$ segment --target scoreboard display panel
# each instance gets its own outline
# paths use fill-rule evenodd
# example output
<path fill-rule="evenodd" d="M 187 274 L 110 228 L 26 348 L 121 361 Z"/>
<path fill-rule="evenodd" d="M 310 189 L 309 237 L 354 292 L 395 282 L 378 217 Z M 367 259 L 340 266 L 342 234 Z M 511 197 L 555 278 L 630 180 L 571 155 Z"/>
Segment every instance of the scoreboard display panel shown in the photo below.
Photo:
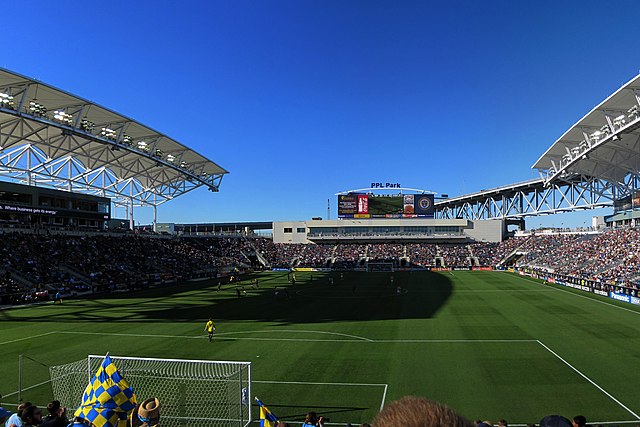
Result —
<path fill-rule="evenodd" d="M 362 194 L 351 193 L 344 195 L 338 195 L 338 217 L 343 218 L 430 218 L 434 218 L 434 198 L 433 194 L 421 194 L 399 195 L 386 196 L 382 195 Z"/>

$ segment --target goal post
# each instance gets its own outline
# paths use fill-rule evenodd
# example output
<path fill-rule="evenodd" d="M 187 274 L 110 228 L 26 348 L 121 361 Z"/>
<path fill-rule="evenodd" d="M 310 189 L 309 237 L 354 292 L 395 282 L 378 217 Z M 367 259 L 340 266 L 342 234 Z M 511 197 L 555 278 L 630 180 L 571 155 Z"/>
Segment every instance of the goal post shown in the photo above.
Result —
<path fill-rule="evenodd" d="M 110 356 L 121 375 L 131 384 L 139 403 L 149 398 L 157 397 L 161 404 L 161 422 L 163 426 L 174 427 L 201 427 L 209 426 L 232 427 L 247 427 L 251 422 L 251 362 L 243 362 L 145 358 Z M 102 363 L 104 356 L 89 355 L 87 359 L 59 366 L 50 367 L 50 373 L 54 398 L 60 401 L 62 405 L 74 410 L 81 404 L 83 393 L 87 385 Z"/>

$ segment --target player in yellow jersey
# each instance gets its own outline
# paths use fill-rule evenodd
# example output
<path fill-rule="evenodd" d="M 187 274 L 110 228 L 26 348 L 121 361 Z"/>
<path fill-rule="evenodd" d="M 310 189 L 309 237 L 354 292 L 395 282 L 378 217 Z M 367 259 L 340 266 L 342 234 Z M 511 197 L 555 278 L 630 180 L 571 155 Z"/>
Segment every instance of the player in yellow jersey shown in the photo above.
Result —
<path fill-rule="evenodd" d="M 209 318 L 209 320 L 206 324 L 204 329 L 208 334 L 209 342 L 212 342 L 213 334 L 213 333 L 216 329 L 214 322 L 213 323 L 212 318 Z"/>

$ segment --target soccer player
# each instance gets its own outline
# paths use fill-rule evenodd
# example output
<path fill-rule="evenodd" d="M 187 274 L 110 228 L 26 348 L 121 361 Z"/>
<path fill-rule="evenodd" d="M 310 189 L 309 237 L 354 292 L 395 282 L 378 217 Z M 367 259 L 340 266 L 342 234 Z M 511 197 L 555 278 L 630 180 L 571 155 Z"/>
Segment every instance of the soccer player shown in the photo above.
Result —
<path fill-rule="evenodd" d="M 208 334 L 209 342 L 212 342 L 213 334 L 213 333 L 216 329 L 214 322 L 213 323 L 212 318 L 209 318 L 209 321 L 207 322 L 205 326 L 205 330 Z"/>

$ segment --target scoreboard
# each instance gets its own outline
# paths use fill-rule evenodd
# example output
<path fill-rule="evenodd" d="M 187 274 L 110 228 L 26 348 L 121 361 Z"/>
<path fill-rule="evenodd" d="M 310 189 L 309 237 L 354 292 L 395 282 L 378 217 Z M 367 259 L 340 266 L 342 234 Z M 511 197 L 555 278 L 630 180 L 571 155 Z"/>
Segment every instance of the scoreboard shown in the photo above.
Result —
<path fill-rule="evenodd" d="M 338 218 L 361 218 L 365 219 L 374 218 L 434 218 L 434 194 L 420 194 L 398 195 L 390 196 L 367 194 L 350 193 L 338 196 Z"/>

